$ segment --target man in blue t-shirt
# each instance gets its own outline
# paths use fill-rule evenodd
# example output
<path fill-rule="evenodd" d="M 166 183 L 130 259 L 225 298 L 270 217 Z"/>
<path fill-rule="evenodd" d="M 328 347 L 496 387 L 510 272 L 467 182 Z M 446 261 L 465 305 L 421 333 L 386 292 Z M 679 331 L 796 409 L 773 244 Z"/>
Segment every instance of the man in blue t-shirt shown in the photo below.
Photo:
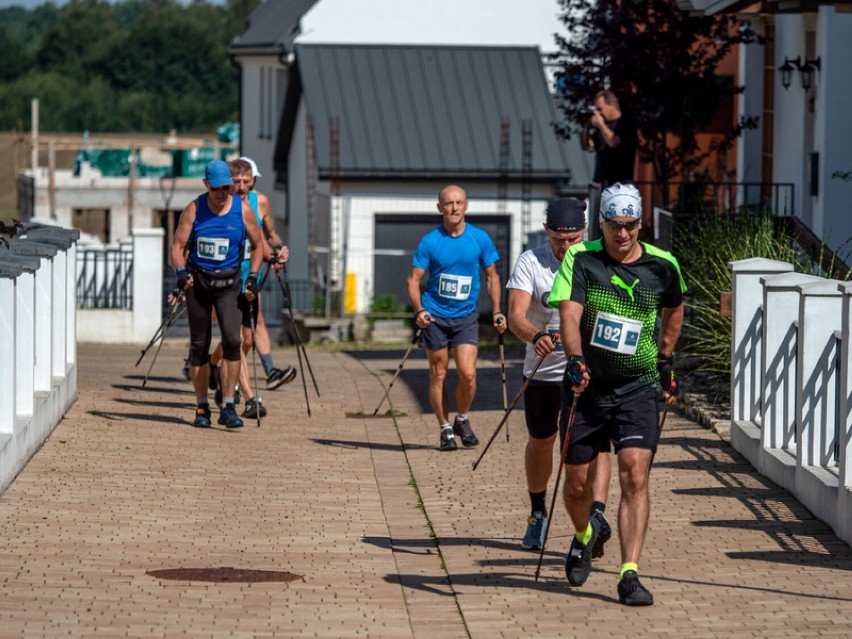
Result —
<path fill-rule="evenodd" d="M 479 268 L 485 270 L 487 292 L 492 302 L 494 327 L 501 333 L 507 328 L 506 318 L 501 309 L 501 289 L 496 263 L 499 258 L 495 247 L 487 233 L 464 220 L 468 204 L 465 190 L 451 184 L 440 191 L 437 207 L 443 217 L 443 223 L 423 237 L 414 256 L 411 271 L 407 279 L 407 290 L 415 315 L 416 325 L 422 330 L 420 344 L 426 351 L 430 369 L 429 400 L 440 427 L 440 451 L 457 450 L 455 437 L 459 436 L 465 446 L 476 446 L 479 442 L 472 429 L 468 415 L 476 390 L 476 363 L 478 352 L 478 318 L 477 303 L 480 286 Z M 452 426 L 449 422 L 449 397 L 445 387 L 450 353 L 454 359 L 458 373 L 456 393 L 457 415 Z M 420 283 L 427 270 L 429 274 L 425 289 L 421 294 Z"/>

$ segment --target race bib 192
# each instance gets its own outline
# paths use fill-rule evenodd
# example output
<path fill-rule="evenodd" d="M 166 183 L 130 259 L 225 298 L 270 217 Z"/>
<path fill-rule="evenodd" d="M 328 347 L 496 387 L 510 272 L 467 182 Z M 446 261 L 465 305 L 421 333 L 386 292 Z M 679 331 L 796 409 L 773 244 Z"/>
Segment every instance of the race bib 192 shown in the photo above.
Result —
<path fill-rule="evenodd" d="M 226 258 L 229 248 L 229 242 L 228 238 L 209 238 L 199 237 L 197 240 L 196 249 L 199 257 L 203 257 L 210 260 L 221 261 Z"/>
<path fill-rule="evenodd" d="M 642 328 L 642 322 L 640 321 L 609 314 L 602 312 L 598 312 L 595 323 L 591 340 L 591 345 L 607 350 L 629 355 L 633 355 L 637 348 Z"/>
<path fill-rule="evenodd" d="M 440 297 L 457 300 L 467 300 L 470 295 L 471 289 L 472 277 L 459 275 L 441 274 L 439 281 L 439 286 L 438 293 Z"/>

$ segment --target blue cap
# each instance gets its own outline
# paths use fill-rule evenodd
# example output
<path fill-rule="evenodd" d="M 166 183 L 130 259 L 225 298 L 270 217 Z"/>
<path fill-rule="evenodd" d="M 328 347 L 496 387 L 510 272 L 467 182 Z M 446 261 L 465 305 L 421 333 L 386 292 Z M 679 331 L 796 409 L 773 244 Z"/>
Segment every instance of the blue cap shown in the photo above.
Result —
<path fill-rule="evenodd" d="M 205 171 L 205 179 L 212 188 L 218 188 L 225 185 L 233 186 L 233 183 L 229 166 L 226 162 L 219 160 L 213 160 L 207 164 Z"/>

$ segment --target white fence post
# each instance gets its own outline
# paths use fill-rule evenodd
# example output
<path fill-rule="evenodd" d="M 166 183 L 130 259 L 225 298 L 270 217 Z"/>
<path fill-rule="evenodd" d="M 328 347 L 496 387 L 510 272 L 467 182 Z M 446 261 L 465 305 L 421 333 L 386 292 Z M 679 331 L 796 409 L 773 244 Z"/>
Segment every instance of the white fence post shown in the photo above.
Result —
<path fill-rule="evenodd" d="M 761 435 L 762 448 L 788 450 L 795 447 L 796 405 L 796 364 L 797 330 L 799 314 L 799 294 L 795 286 L 820 281 L 820 277 L 794 273 L 786 273 L 761 277 L 764 291 L 762 386 L 763 409 Z"/>
<path fill-rule="evenodd" d="M 133 275 L 132 302 L 133 314 L 132 327 L 133 341 L 143 343 L 149 340 L 162 322 L 162 312 L 163 296 L 162 292 L 163 272 L 163 242 L 164 232 L 163 228 L 145 229 L 133 229 Z"/>
<path fill-rule="evenodd" d="M 732 420 L 745 422 L 761 420 L 760 394 L 762 383 L 760 379 L 762 356 L 761 342 L 762 324 L 761 320 L 763 295 L 761 277 L 766 275 L 793 271 L 793 264 L 761 258 L 751 258 L 728 263 L 729 268 L 732 272 L 732 289 L 731 398 Z"/>
<path fill-rule="evenodd" d="M 16 415 L 16 386 L 15 382 L 16 358 L 15 338 L 16 318 L 16 279 L 22 271 L 18 266 L 3 264 L 0 268 L 0 345 L 3 355 L 0 359 L 0 448 L 5 445 L 2 435 L 13 435 Z"/>
<path fill-rule="evenodd" d="M 839 473 L 837 507 L 837 524 L 835 530 L 849 542 L 852 538 L 852 400 L 850 396 L 852 380 L 852 334 L 852 283 L 846 282 L 838 285 L 838 290 L 843 294 L 841 324 L 841 372 L 839 406 L 840 441 L 839 446 Z"/>
<path fill-rule="evenodd" d="M 838 360 L 837 335 L 841 329 L 842 299 L 837 280 L 822 280 L 821 282 L 796 286 L 800 293 L 798 360 L 796 382 L 797 395 L 796 426 L 797 436 L 796 497 L 817 516 L 837 530 L 837 475 L 829 471 L 829 467 L 836 467 L 833 461 L 835 427 L 837 416 Z"/>

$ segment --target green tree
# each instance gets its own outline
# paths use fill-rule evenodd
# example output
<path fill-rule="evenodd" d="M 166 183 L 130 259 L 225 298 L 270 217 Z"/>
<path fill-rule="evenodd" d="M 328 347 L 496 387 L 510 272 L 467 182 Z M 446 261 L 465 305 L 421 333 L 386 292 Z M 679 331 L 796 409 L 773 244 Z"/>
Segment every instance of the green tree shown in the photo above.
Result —
<path fill-rule="evenodd" d="M 741 92 L 743 88 L 716 75 L 719 64 L 734 47 L 741 43 L 762 42 L 746 23 L 731 16 L 696 16 L 682 10 L 676 0 L 648 0 L 644 2 L 627 2 L 620 0 L 560 0 L 561 18 L 567 33 L 556 37 L 560 51 L 556 56 L 559 105 L 565 119 L 557 129 L 565 137 L 578 132 L 589 117 L 588 107 L 597 91 L 607 88 L 617 94 L 624 107 L 636 117 L 641 135 L 639 150 L 640 160 L 653 163 L 657 179 L 666 183 L 677 175 L 686 176 L 713 150 L 730 145 L 743 129 L 757 126 L 757 117 L 746 117 L 730 127 L 722 141 L 700 154 L 696 134 L 711 122 L 721 104 Z"/>

